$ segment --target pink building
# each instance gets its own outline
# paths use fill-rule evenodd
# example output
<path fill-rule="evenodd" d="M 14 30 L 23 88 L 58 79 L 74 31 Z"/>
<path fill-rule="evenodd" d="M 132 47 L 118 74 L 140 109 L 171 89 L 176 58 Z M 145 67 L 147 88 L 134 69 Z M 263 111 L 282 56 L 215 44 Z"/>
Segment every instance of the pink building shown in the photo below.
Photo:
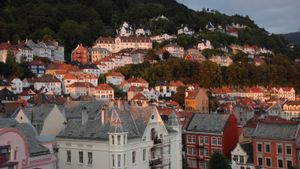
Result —
<path fill-rule="evenodd" d="M 35 129 L 29 124 L 21 124 L 12 119 L 0 119 L 0 168 L 27 169 L 56 169 L 56 158 L 54 154 L 52 145 L 50 141 L 44 142 L 39 140 Z"/>

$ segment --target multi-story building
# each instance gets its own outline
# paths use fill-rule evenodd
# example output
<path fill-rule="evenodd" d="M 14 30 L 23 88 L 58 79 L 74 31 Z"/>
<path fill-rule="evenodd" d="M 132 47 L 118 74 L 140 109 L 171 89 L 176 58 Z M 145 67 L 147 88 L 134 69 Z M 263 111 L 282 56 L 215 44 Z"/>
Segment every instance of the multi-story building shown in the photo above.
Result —
<path fill-rule="evenodd" d="M 108 50 L 113 53 L 119 52 L 121 50 L 130 48 L 137 49 L 151 49 L 152 47 L 152 40 L 148 37 L 126 37 L 122 36 L 120 37 L 113 38 L 107 37 L 99 37 L 96 41 L 93 47 L 94 48 L 104 48 Z"/>
<path fill-rule="evenodd" d="M 116 85 L 118 86 L 119 85 L 125 80 L 125 76 L 121 73 L 117 72 L 112 72 L 106 75 L 106 83 Z"/>
<path fill-rule="evenodd" d="M 55 95 L 61 95 L 62 91 L 61 85 L 61 81 L 60 81 L 55 77 L 51 75 L 45 75 L 40 77 L 39 77 L 35 79 L 34 85 L 34 89 L 39 90 L 43 88 L 44 88 L 46 92 L 50 92 L 54 94 Z"/>
<path fill-rule="evenodd" d="M 101 100 L 107 100 L 114 99 L 114 89 L 110 86 L 107 84 L 99 84 L 95 89 L 94 96 L 96 99 Z"/>
<path fill-rule="evenodd" d="M 133 78 L 130 78 L 126 80 L 123 81 L 120 86 L 123 90 L 124 91 L 126 91 L 132 86 L 147 88 L 149 88 L 149 83 L 145 80 L 142 78 L 137 78 L 131 77 Z"/>
<path fill-rule="evenodd" d="M 39 77 L 40 76 L 44 75 L 45 73 L 45 68 L 46 70 L 45 65 L 42 61 L 37 60 L 33 60 L 33 61 L 28 63 L 28 65 L 27 63 L 28 67 L 31 71 L 32 72 Z"/>
<path fill-rule="evenodd" d="M 19 94 L 23 92 L 23 84 L 22 80 L 18 78 L 14 78 L 11 82 L 11 86 L 12 90 L 15 94 Z"/>
<path fill-rule="evenodd" d="M 232 168 L 243 169 L 255 169 L 253 162 L 253 152 L 252 143 L 246 143 L 242 144 L 238 143 L 236 147 L 231 152 L 231 158 Z"/>
<path fill-rule="evenodd" d="M 277 98 L 281 98 L 291 100 L 293 100 L 291 101 L 295 100 L 296 96 L 296 92 L 295 92 L 294 88 L 290 87 L 277 87 L 272 88 L 271 92 L 271 96 L 275 96 Z"/>
<path fill-rule="evenodd" d="M 184 154 L 190 169 L 209 169 L 209 161 L 213 153 L 216 152 L 222 153 L 225 157 L 229 158 L 231 152 L 235 147 L 238 140 L 238 130 L 236 118 L 233 114 L 198 114 L 194 114 L 191 118 L 188 124 L 184 133 L 184 140 L 185 138 L 184 146 L 185 152 Z"/>
<path fill-rule="evenodd" d="M 13 45 L 8 41 L 9 42 L 0 43 L 0 62 L 6 63 L 7 57 L 11 56 L 10 57 L 16 56 L 14 55 L 18 52 L 14 45 Z"/>
<path fill-rule="evenodd" d="M 221 66 L 227 67 L 231 65 L 233 62 L 233 60 L 228 56 L 221 56 L 217 55 L 219 56 L 212 56 L 209 60 Z"/>
<path fill-rule="evenodd" d="M 76 99 L 82 96 L 93 96 L 93 95 L 95 91 L 95 86 L 89 82 L 76 82 L 72 83 L 72 84 L 68 86 L 68 90 L 71 97 L 75 99 Z"/>
<path fill-rule="evenodd" d="M 81 44 L 78 44 L 76 48 L 72 51 L 71 56 L 71 60 L 75 62 L 78 62 L 82 64 L 86 64 L 89 63 L 89 56 L 88 49 Z"/>
<path fill-rule="evenodd" d="M 186 91 L 185 94 L 185 109 L 188 111 L 196 111 L 200 113 L 208 113 L 209 111 L 209 99 L 207 93 L 208 90 L 203 88 L 194 88 L 196 89 Z"/>
<path fill-rule="evenodd" d="M 172 56 L 180 58 L 183 58 L 184 56 L 184 48 L 176 44 L 169 44 L 165 46 L 162 48 L 169 52 Z"/>
<path fill-rule="evenodd" d="M 126 104 L 119 101 L 115 104 L 111 102 L 100 111 L 98 115 L 93 118 L 90 117 L 90 112 L 83 106 L 80 118 L 73 118 L 69 120 L 65 129 L 56 137 L 57 145 L 59 150 L 58 157 L 60 159 L 58 163 L 59 168 L 69 169 L 81 167 L 95 169 L 100 167 L 103 169 L 150 169 L 154 168 L 169 169 L 182 169 L 181 138 L 181 127 L 178 122 L 176 116 L 170 116 L 168 124 L 164 123 L 155 107 L 130 107 Z"/>
<path fill-rule="evenodd" d="M 78 67 L 84 72 L 88 74 L 91 74 L 96 76 L 97 77 L 98 77 L 102 74 L 100 69 L 94 64 L 83 64 Z"/>
<path fill-rule="evenodd" d="M 64 60 L 64 47 L 59 45 L 57 41 L 45 42 L 40 42 L 36 43 L 31 40 L 26 40 L 25 43 L 25 45 L 33 50 L 33 54 L 34 56 L 43 57 L 49 58 L 51 61 L 56 61 L 63 62 Z"/>
<path fill-rule="evenodd" d="M 284 122 L 278 122 L 259 122 L 257 126 L 252 135 L 253 156 L 254 162 L 254 166 L 260 168 L 268 169 L 281 168 L 285 168 L 287 169 L 292 167 L 299 168 L 298 158 L 299 152 L 298 146 L 299 142 L 299 126 L 298 122 L 290 122 L 292 121 Z"/>
<path fill-rule="evenodd" d="M 177 88 L 180 86 L 184 86 L 184 84 L 180 81 L 172 81 L 169 83 L 165 82 L 161 82 L 155 86 L 155 90 L 159 97 L 170 97 L 177 92 Z"/>
<path fill-rule="evenodd" d="M 300 115 L 300 101 L 289 101 L 285 102 L 282 106 L 283 113 L 281 113 L 281 117 L 285 119 L 289 119 L 288 120 L 295 118 L 293 119 L 299 119 Z"/>
<path fill-rule="evenodd" d="M 90 83 L 94 86 L 98 86 L 98 79 L 95 75 L 77 72 L 73 73 L 69 73 L 65 74 L 62 80 L 62 89 L 64 94 L 68 94 L 70 93 L 69 86 L 74 83 L 77 82 L 85 82 Z"/>
<path fill-rule="evenodd" d="M 101 48 L 96 47 L 92 48 L 92 63 L 100 61 L 102 58 L 110 56 L 112 53 L 108 50 L 104 48 Z"/>

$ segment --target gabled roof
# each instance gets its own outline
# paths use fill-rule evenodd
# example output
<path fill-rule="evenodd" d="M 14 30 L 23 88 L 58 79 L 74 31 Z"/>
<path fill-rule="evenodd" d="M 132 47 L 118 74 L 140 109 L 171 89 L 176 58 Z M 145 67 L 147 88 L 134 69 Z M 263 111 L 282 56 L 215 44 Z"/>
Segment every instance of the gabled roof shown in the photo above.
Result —
<path fill-rule="evenodd" d="M 110 85 L 106 84 L 99 84 L 96 88 L 96 90 L 114 90 Z"/>
<path fill-rule="evenodd" d="M 275 123 L 259 122 L 252 136 L 254 138 L 270 139 L 281 140 L 296 140 L 298 136 L 299 125 L 297 122 L 293 123 Z"/>
<path fill-rule="evenodd" d="M 105 76 L 108 77 L 114 77 L 112 76 L 117 77 L 124 77 L 124 75 L 123 74 L 119 72 L 113 72 L 115 71 L 109 73 Z"/>
<path fill-rule="evenodd" d="M 15 120 L 10 118 L 0 118 L 0 129 L 3 128 L 13 128 L 17 129 L 22 132 L 25 136 L 26 137 L 28 146 L 29 152 L 30 157 L 34 157 L 43 155 L 50 154 L 50 153 L 49 149 L 41 145 L 37 138 L 36 139 L 37 133 L 34 127 L 29 124 L 25 123 L 19 123 Z"/>
<path fill-rule="evenodd" d="M 188 131 L 197 132 L 217 133 L 219 133 L 223 132 L 229 118 L 229 116 L 227 113 L 226 115 L 222 114 L 199 114 L 195 113 L 193 117 L 191 119 L 188 125 L 186 130 Z"/>
<path fill-rule="evenodd" d="M 75 82 L 70 85 L 69 86 L 70 88 L 77 87 L 93 88 L 95 88 L 95 86 L 89 82 Z"/>
<path fill-rule="evenodd" d="M 156 111 L 155 107 L 146 107 L 141 108 L 137 107 L 129 107 L 127 104 L 123 103 L 119 105 L 116 103 L 111 104 L 111 103 L 103 108 L 103 113 L 105 113 L 105 119 L 101 120 L 101 116 L 96 116 L 92 121 L 91 119 L 87 122 L 83 124 L 81 121 L 81 117 L 76 119 L 69 119 L 67 126 L 57 137 L 58 138 L 86 139 L 99 140 L 108 140 L 109 133 L 114 132 L 127 132 L 128 139 L 136 138 L 140 138 L 142 137 L 147 126 L 150 118 L 153 112 Z"/>
<path fill-rule="evenodd" d="M 142 93 L 138 93 L 131 99 L 134 100 L 148 100 L 146 96 L 145 97 Z"/>

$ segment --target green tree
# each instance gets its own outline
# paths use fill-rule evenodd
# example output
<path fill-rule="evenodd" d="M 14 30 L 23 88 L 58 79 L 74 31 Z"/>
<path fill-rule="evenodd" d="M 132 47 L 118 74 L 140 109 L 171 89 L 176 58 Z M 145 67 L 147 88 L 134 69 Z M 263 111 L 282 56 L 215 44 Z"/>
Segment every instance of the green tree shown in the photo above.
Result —
<path fill-rule="evenodd" d="M 216 153 L 213 153 L 212 157 L 209 164 L 210 164 L 210 169 L 229 169 L 231 168 L 228 162 L 222 154 L 218 152 L 214 152 Z"/>
<path fill-rule="evenodd" d="M 177 88 L 177 92 L 176 93 L 172 95 L 172 100 L 176 101 L 178 104 L 184 108 L 185 104 L 185 93 L 186 87 L 184 86 L 180 86 Z"/>

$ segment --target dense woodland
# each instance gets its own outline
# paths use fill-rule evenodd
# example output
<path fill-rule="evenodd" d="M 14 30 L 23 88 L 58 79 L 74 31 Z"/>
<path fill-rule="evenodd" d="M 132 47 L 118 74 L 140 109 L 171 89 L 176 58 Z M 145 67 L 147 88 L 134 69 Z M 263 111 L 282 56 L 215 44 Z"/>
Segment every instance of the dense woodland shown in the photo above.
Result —
<path fill-rule="evenodd" d="M 70 51 L 79 43 L 90 46 L 98 36 L 113 36 L 117 27 L 124 21 L 128 21 L 135 28 L 142 27 L 150 29 L 153 34 L 167 33 L 171 34 L 175 34 L 181 25 L 186 25 L 197 31 L 201 30 L 203 31 L 192 37 L 184 36 L 179 36 L 175 42 L 187 48 L 191 47 L 195 45 L 204 38 L 210 40 L 215 47 L 222 47 L 234 43 L 242 45 L 257 45 L 261 47 L 265 47 L 275 52 L 276 56 L 267 56 L 267 64 L 257 67 L 248 63 L 247 58 L 240 56 L 233 56 L 235 61 L 233 65 L 227 68 L 220 67 L 213 63 L 207 61 L 202 64 L 175 59 L 171 59 L 154 64 L 145 63 L 140 65 L 130 65 L 119 70 L 127 76 L 141 76 L 147 80 L 153 85 L 158 81 L 163 80 L 181 80 L 187 83 L 198 83 L 204 87 L 209 87 L 227 85 L 231 86 L 244 85 L 290 85 L 300 88 L 300 72 L 299 67 L 295 66 L 293 60 L 300 57 L 300 53 L 298 48 L 291 49 L 286 40 L 279 36 L 271 34 L 259 27 L 247 16 L 233 15 L 235 16 L 228 16 L 216 11 L 205 9 L 198 11 L 194 11 L 183 5 L 179 4 L 174 0 L 63 0 L 0 0 L 0 42 L 9 40 L 13 42 L 20 40 L 30 39 L 37 40 L 47 40 L 56 39 L 65 46 L 66 56 L 67 62 L 70 57 Z M 239 30 L 239 37 L 235 38 L 220 32 L 213 32 L 205 31 L 205 26 L 210 23 L 216 25 L 220 25 L 224 27 L 228 24 L 235 23 L 246 25 L 248 28 Z M 1 64 L 1 74 L 7 77 L 13 75 L 22 77 L 31 76 L 25 69 L 24 65 L 11 62 L 7 64 Z M 152 19 L 162 15 L 166 16 L 168 20 L 158 20 Z M 207 56 L 219 51 L 206 51 L 205 55 Z M 158 47 L 162 44 L 154 44 Z"/>

